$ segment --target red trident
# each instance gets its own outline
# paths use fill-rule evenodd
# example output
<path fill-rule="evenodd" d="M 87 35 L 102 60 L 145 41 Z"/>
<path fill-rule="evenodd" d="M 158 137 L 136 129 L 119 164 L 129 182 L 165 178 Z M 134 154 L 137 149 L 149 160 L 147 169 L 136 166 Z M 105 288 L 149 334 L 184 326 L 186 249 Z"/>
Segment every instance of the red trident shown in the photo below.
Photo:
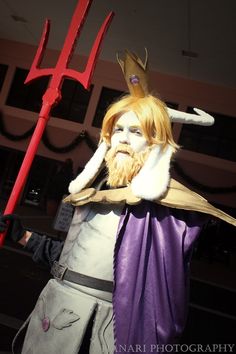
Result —
<path fill-rule="evenodd" d="M 5 210 L 4 215 L 12 213 L 14 210 L 30 170 L 32 163 L 45 128 L 50 116 L 51 109 L 61 101 L 61 87 L 65 77 L 71 78 L 77 80 L 83 85 L 85 89 L 88 89 L 99 52 L 103 38 L 113 17 L 113 11 L 108 15 L 102 25 L 93 44 L 84 72 L 80 72 L 67 68 L 74 51 L 76 42 L 91 5 L 92 0 L 79 0 L 72 18 L 68 32 L 61 52 L 55 68 L 51 68 L 43 69 L 39 68 L 48 41 L 50 26 L 49 20 L 46 20 L 41 40 L 34 59 L 29 73 L 24 83 L 28 83 L 42 76 L 51 76 L 48 87 L 42 99 L 42 104 L 37 124 L 28 147 L 23 161 L 9 199 Z M 0 247 L 3 243 L 5 234 L 0 234 Z"/>

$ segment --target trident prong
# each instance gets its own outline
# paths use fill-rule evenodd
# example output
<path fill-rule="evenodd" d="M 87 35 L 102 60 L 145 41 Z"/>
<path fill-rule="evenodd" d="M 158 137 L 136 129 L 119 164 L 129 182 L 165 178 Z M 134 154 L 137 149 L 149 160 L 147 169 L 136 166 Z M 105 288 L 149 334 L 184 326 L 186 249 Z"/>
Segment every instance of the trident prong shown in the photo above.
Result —
<path fill-rule="evenodd" d="M 79 0 L 72 18 L 71 23 L 55 68 L 42 69 L 40 66 L 49 36 L 50 24 L 49 20 L 46 20 L 38 49 L 27 77 L 24 83 L 28 83 L 42 76 L 51 76 L 48 88 L 43 96 L 42 105 L 39 115 L 38 121 L 30 142 L 7 204 L 4 215 L 11 214 L 14 210 L 30 170 L 32 163 L 45 128 L 50 115 L 51 109 L 61 100 L 61 87 L 65 77 L 71 78 L 78 81 L 87 89 L 89 85 L 101 44 L 103 38 L 113 16 L 112 12 L 107 16 L 100 29 L 93 45 L 84 72 L 77 72 L 67 67 L 73 53 L 76 41 L 90 7 L 92 0 Z M 0 247 L 3 243 L 5 234 L 0 234 Z"/>
<path fill-rule="evenodd" d="M 84 23 L 84 19 L 87 15 L 90 6 L 91 0 L 80 0 L 75 10 L 69 29 L 56 65 L 55 68 L 49 68 L 41 69 L 40 66 L 48 40 L 50 28 L 50 24 L 49 20 L 46 20 L 38 49 L 27 77 L 24 83 L 28 83 L 37 78 L 44 76 L 51 76 L 51 80 L 49 86 L 60 89 L 64 77 L 72 78 L 80 82 L 86 90 L 88 88 L 102 40 L 106 30 L 113 17 L 113 11 L 108 15 L 102 25 L 98 33 L 90 52 L 85 70 L 81 72 L 76 71 L 67 67 L 72 57 L 76 41 Z"/>

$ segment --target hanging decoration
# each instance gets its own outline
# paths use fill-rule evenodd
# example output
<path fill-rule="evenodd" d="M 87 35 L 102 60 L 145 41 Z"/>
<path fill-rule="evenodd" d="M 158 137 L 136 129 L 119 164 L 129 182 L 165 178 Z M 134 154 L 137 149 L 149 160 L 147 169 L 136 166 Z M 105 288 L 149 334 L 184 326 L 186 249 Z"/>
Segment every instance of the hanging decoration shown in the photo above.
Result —
<path fill-rule="evenodd" d="M 172 164 L 173 167 L 176 173 L 182 178 L 189 184 L 195 188 L 202 191 L 203 192 L 214 194 L 225 194 L 232 193 L 236 192 L 236 184 L 235 186 L 227 187 L 217 187 L 207 186 L 197 181 L 186 173 L 180 165 L 175 161 Z"/>
<path fill-rule="evenodd" d="M 71 151 L 77 147 L 84 139 L 88 146 L 92 151 L 95 151 L 96 149 L 96 145 L 89 136 L 87 132 L 84 130 L 74 139 L 73 139 L 71 143 L 62 147 L 58 147 L 54 145 L 51 143 L 46 129 L 45 131 L 42 140 L 45 146 L 50 150 L 56 153 L 67 153 Z"/>
<path fill-rule="evenodd" d="M 68 144 L 64 146 L 60 147 L 54 145 L 50 140 L 47 130 L 45 130 L 42 141 L 47 148 L 51 151 L 57 153 L 67 153 L 77 148 L 82 141 L 85 141 L 89 148 L 93 151 L 96 151 L 97 145 L 91 138 L 88 133 L 84 130 Z M 204 192 L 214 194 L 225 194 L 232 193 L 236 192 L 236 186 L 226 187 L 215 187 L 207 186 L 195 180 L 193 177 L 189 176 L 179 164 L 178 162 L 174 161 L 172 165 L 176 173 L 182 178 L 189 184 L 195 188 Z M 2 115 L 0 113 L 0 134 L 10 140 L 14 141 L 18 141 L 26 139 L 30 137 L 35 128 L 35 125 L 22 134 L 17 135 L 11 133 L 6 129 Z"/>
<path fill-rule="evenodd" d="M 67 153 L 77 148 L 82 141 L 85 141 L 89 148 L 93 151 L 95 151 L 97 146 L 93 141 L 87 132 L 84 130 L 75 138 L 72 141 L 72 142 L 64 146 L 60 147 L 56 146 L 51 142 L 47 132 L 47 129 L 45 129 L 42 139 L 43 142 L 46 147 L 51 151 L 57 153 Z M 7 130 L 3 119 L 2 114 L 0 114 L 0 134 L 7 138 L 8 139 L 14 141 L 19 141 L 24 140 L 32 136 L 33 133 L 35 128 L 35 125 L 33 126 L 25 132 L 21 134 L 13 134 Z"/>
<path fill-rule="evenodd" d="M 12 133 L 8 132 L 5 126 L 4 121 L 1 113 L 0 115 L 0 131 L 1 135 L 2 135 L 8 139 L 14 141 L 19 141 L 24 140 L 28 138 L 33 134 L 35 127 L 35 125 L 33 126 L 28 130 L 25 133 L 17 135 Z"/>

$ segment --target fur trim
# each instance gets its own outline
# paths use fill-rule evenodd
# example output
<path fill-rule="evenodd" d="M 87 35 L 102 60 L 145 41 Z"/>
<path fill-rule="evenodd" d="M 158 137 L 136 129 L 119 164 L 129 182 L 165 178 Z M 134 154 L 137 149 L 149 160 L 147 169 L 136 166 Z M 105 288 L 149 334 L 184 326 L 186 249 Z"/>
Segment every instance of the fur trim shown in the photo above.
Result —
<path fill-rule="evenodd" d="M 170 163 L 173 152 L 173 149 L 169 144 L 164 152 L 161 151 L 160 146 L 154 146 L 151 151 L 144 165 L 141 169 L 139 173 L 134 177 L 131 183 L 131 189 L 135 196 L 147 200 L 154 200 L 160 198 L 166 191 L 169 183 L 170 177 L 169 171 Z"/>
<path fill-rule="evenodd" d="M 131 188 L 134 195 L 136 197 L 148 200 L 153 200 L 157 199 L 164 194 L 168 186 L 170 178 L 169 171 L 170 163 L 173 152 L 173 149 L 169 144 L 164 152 L 161 151 L 160 146 L 157 145 L 152 148 L 147 160 L 137 175 L 133 179 L 131 183 Z M 108 147 L 106 143 L 102 142 L 92 157 L 86 165 L 83 171 L 69 184 L 69 192 L 72 194 L 79 193 L 82 189 L 86 188 L 97 174 L 103 163 Z"/>
<path fill-rule="evenodd" d="M 103 141 L 99 146 L 98 148 L 92 157 L 85 166 L 83 171 L 69 184 L 69 189 L 68 187 L 69 192 L 73 194 L 79 192 L 83 189 L 88 186 L 89 182 L 93 180 L 93 179 L 99 171 L 100 168 L 103 162 L 108 148 L 107 144 Z"/>

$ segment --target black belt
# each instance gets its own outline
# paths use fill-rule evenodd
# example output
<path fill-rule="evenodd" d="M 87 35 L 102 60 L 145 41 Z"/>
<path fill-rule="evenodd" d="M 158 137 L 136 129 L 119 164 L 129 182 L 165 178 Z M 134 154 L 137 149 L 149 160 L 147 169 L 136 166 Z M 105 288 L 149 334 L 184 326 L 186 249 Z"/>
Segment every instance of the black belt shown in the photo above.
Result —
<path fill-rule="evenodd" d="M 71 270 L 55 261 L 51 269 L 51 274 L 53 275 L 55 279 L 60 280 L 65 280 L 81 285 L 99 290 L 110 292 L 112 293 L 113 289 L 113 282 L 96 278 L 85 275 Z"/>

